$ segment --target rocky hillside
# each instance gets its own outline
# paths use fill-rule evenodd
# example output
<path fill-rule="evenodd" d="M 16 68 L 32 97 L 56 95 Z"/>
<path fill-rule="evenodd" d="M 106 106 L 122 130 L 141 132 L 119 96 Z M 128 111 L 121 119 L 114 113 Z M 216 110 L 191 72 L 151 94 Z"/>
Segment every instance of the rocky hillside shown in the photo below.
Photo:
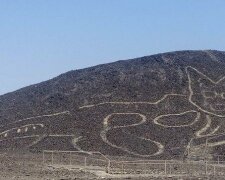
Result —
<path fill-rule="evenodd" d="M 160 54 L 106 64 L 75 71 L 68 72 L 50 80 L 17 90 L 17 91 L 0 96 L 0 148 L 5 149 L 28 148 L 32 150 L 52 149 L 67 150 L 96 151 L 111 155 L 128 155 L 153 158 L 168 158 L 187 155 L 188 148 L 197 147 L 205 148 L 205 142 L 208 141 L 207 148 L 207 153 L 218 154 L 223 153 L 225 138 L 224 134 L 225 120 L 225 52 L 211 51 L 183 51 Z"/>

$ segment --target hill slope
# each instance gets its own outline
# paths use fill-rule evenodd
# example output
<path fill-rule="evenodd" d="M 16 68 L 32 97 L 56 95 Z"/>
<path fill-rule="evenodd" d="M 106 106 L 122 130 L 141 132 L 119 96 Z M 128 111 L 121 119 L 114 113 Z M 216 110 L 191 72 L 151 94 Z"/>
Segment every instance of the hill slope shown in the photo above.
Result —
<path fill-rule="evenodd" d="M 0 96 L 0 145 L 1 149 L 16 148 L 29 148 L 33 150 L 52 149 L 94 151 L 99 151 L 105 154 L 116 154 L 155 158 L 166 158 L 185 154 L 189 146 L 203 147 L 207 138 L 209 153 L 222 153 L 225 146 L 223 134 L 225 125 L 225 52 L 217 51 L 180 51 L 149 56 L 97 66 L 81 70 L 71 71 L 50 80 L 34 85 Z"/>

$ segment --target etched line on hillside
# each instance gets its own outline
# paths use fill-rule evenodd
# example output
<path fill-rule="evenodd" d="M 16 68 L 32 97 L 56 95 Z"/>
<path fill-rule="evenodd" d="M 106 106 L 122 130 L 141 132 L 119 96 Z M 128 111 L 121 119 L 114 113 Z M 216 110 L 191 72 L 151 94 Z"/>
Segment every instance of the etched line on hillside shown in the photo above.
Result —
<path fill-rule="evenodd" d="M 220 146 L 225 144 L 225 140 L 221 141 L 220 141 L 213 143 L 208 143 L 207 146 L 210 147 Z"/>
<path fill-rule="evenodd" d="M 225 137 L 225 133 L 221 133 L 223 134 L 216 135 L 211 137 L 212 138 L 209 137 L 207 142 L 207 146 L 209 147 L 213 147 L 223 145 L 225 144 L 225 140 L 223 140 L 216 142 L 209 142 L 209 141 L 217 138 L 223 136 Z"/>
<path fill-rule="evenodd" d="M 86 151 L 81 148 L 78 144 L 78 143 L 83 137 L 84 136 L 81 136 L 73 138 L 72 143 L 73 147 L 77 149 L 78 151 L 87 153 L 88 154 L 92 154 L 88 151 Z"/>
<path fill-rule="evenodd" d="M 34 127 L 39 126 L 43 128 L 44 126 L 44 124 L 26 124 L 28 125 L 20 126 L 13 128 L 7 130 L 0 133 L 0 135 L 5 134 L 11 132 L 9 131 L 17 130 L 17 133 L 20 133 L 21 131 L 22 128 L 26 128 L 32 126 L 30 127 Z M 20 131 L 18 131 L 19 129 Z"/>
<path fill-rule="evenodd" d="M 151 105 L 158 104 L 162 101 L 166 99 L 167 97 L 172 96 L 178 96 L 187 97 L 187 95 L 179 94 L 167 94 L 163 96 L 160 100 L 153 102 L 146 102 L 148 101 L 144 102 L 121 102 L 123 101 L 119 102 L 104 102 L 96 104 L 87 105 L 79 107 L 79 109 L 89 108 L 102 105 L 109 104 L 122 104 L 126 105 L 137 104 L 149 104 Z"/>
<path fill-rule="evenodd" d="M 1 142 L 14 139 L 20 139 L 33 138 L 37 138 L 40 136 L 38 135 L 32 135 L 28 136 L 21 136 L 9 138 L 0 140 L 0 142 Z"/>
<path fill-rule="evenodd" d="M 152 114 L 155 116 L 151 116 L 154 124 L 153 127 L 159 128 L 159 126 L 166 128 L 172 128 L 189 127 L 193 125 L 197 122 L 202 118 L 206 117 L 206 123 L 202 124 L 203 127 L 198 127 L 198 129 L 193 132 L 193 137 L 207 137 L 216 135 L 221 127 L 221 125 L 214 126 L 212 116 L 215 116 L 219 118 L 225 118 L 225 111 L 224 113 L 219 109 L 219 110 L 210 104 L 211 109 L 207 109 L 199 99 L 195 97 L 198 84 L 197 83 L 201 84 L 200 80 L 204 79 L 212 83 L 212 87 L 213 87 L 225 81 L 225 76 L 221 78 L 217 81 L 214 81 L 204 74 L 196 69 L 190 66 L 184 68 L 187 74 L 189 94 L 175 94 L 173 93 L 162 96 L 158 100 L 151 102 L 145 101 L 135 102 L 120 101 L 110 102 L 103 102 L 96 104 L 92 104 L 81 106 L 80 105 L 79 109 L 87 109 L 89 108 L 107 105 L 118 105 L 118 107 L 122 107 L 119 111 L 123 112 L 119 112 L 115 112 L 108 115 L 102 119 L 103 127 L 100 133 L 102 140 L 107 144 L 114 148 L 119 149 L 130 154 L 145 157 L 155 156 L 163 153 L 165 149 L 163 144 L 156 139 L 152 140 L 153 136 L 149 138 L 145 138 L 144 136 L 138 136 L 134 134 L 130 134 L 131 135 L 140 140 L 146 140 L 143 143 L 157 147 L 158 151 L 152 153 L 147 155 L 139 154 L 124 146 L 126 145 L 119 146 L 111 142 L 107 137 L 112 129 L 121 129 L 122 130 L 126 128 L 139 126 L 147 122 L 147 116 L 148 112 L 142 113 L 137 113 L 141 108 L 137 108 L 143 104 L 150 105 L 157 105 L 165 100 L 167 107 L 170 105 L 170 100 L 177 100 L 176 97 L 186 97 L 185 103 L 186 101 L 193 107 L 183 112 L 179 108 L 179 113 L 172 108 L 168 108 L 168 114 L 163 114 L 158 112 L 156 112 L 160 114 Z M 133 122 L 133 118 L 127 125 L 127 122 L 120 125 L 121 123 L 114 125 L 110 123 L 112 116 L 126 116 L 127 120 L 129 115 L 134 115 L 138 116 L 137 121 Z M 45 117 L 50 117 L 62 115 L 70 115 L 70 111 L 64 111 L 58 113 L 36 116 L 18 120 L 6 125 L 14 124 L 34 119 Z M 74 147 L 81 151 L 84 151 L 77 145 L 79 140 L 80 141 L 82 137 L 77 138 L 73 135 L 65 134 L 51 134 L 47 136 L 54 137 L 73 137 L 73 142 Z M 8 133 L 15 130 L 18 134 L 23 135 L 22 132 L 28 132 L 29 128 L 25 125 L 20 127 L 10 129 L 1 133 L 4 137 L 8 137 Z M 179 118 L 174 117 L 175 120 L 172 120 L 173 116 L 181 116 L 187 113 L 197 113 L 197 116 L 191 116 L 191 121 L 185 121 L 181 122 Z M 203 86 L 199 86 L 199 88 L 202 92 L 198 94 L 206 99 L 212 97 L 208 97 L 208 96 L 204 90 Z M 127 113 L 123 111 L 123 106 L 125 111 L 133 106 L 128 105 L 136 105 L 137 109 L 132 112 Z M 215 146 L 224 144 L 224 141 L 220 141 L 218 139 L 214 139 L 219 141 L 216 142 L 211 143 L 211 146 Z M 215 96 L 223 98 L 223 94 L 212 90 Z M 12 137 L 15 139 L 27 138 L 31 136 L 19 136 L 17 137 Z M 160 106 L 156 106 L 154 109 L 154 113 L 156 108 L 163 107 L 164 109 L 164 104 L 160 104 Z M 143 111 L 147 111 L 151 108 L 146 107 Z M 127 135 L 130 139 L 129 133 L 122 135 L 126 136 Z M 171 119 L 163 119 L 164 121 L 160 121 L 164 118 L 168 118 L 167 117 Z M 190 73 L 194 72 L 195 77 Z M 224 104 L 216 104 L 222 106 Z M 33 135 L 39 137 L 41 135 Z M 151 109 L 149 113 L 152 113 Z M 37 128 L 34 126 L 34 130 Z M 154 125 L 158 125 L 157 127 Z M 202 116 L 200 115 L 205 114 Z M 151 123 L 147 124 L 150 125 Z M 186 145 L 188 146 L 191 144 Z"/>
<path fill-rule="evenodd" d="M 48 136 L 45 134 L 41 134 L 43 135 L 39 135 L 36 140 L 31 143 L 27 146 L 29 148 L 37 144 L 41 141 L 46 137 Z"/>
<path fill-rule="evenodd" d="M 19 122 L 28 121 L 26 120 L 36 119 L 44 117 L 51 117 L 67 114 L 67 115 L 71 115 L 70 112 L 70 111 L 65 111 L 61 112 L 50 114 L 35 116 L 31 117 L 18 120 L 7 124 L 8 125 L 14 124 Z M 5 126 L 0 126 L 0 127 L 4 127 Z"/>
<path fill-rule="evenodd" d="M 225 140 L 221 140 L 216 142 L 209 142 L 209 141 L 217 138 L 221 136 L 224 136 L 225 138 L 225 133 L 223 133 L 214 135 L 213 134 L 205 136 L 195 137 L 190 140 L 188 145 L 186 149 L 186 152 L 192 148 L 190 147 L 199 148 L 213 147 L 218 146 L 225 145 Z M 192 145 L 193 141 L 196 140 L 203 138 L 205 137 L 205 140 L 203 144 L 197 145 Z"/>
<path fill-rule="evenodd" d="M 36 130 L 38 126 L 42 128 L 45 126 L 43 123 L 38 123 L 34 124 L 26 124 L 22 126 L 18 126 L 4 131 L 0 133 L 0 135 L 4 136 L 0 140 L 0 142 L 12 139 L 16 140 L 18 139 L 22 139 L 34 137 L 38 138 L 37 140 L 31 143 L 31 144 L 27 146 L 30 147 L 36 144 L 42 140 L 42 139 L 48 135 L 39 133 L 39 135 L 29 135 L 25 136 L 25 134 L 31 129 L 34 131 Z M 31 117 L 18 120 L 11 123 L 7 124 L 7 126 L 26 121 L 40 118 L 47 117 L 51 117 L 63 115 L 70 115 L 70 111 L 63 111 L 61 112 L 60 112 L 49 114 L 42 115 L 36 116 Z M 18 134 L 24 135 L 24 136 L 18 136 L 10 137 L 10 132 L 12 132 L 14 131 Z M 56 134 L 53 136 L 57 137 L 70 136 L 68 135 L 60 134 Z M 2 128 L 4 128 L 4 126 L 0 126 Z M 54 135 L 49 135 L 52 136 Z"/>
<path fill-rule="evenodd" d="M 135 155 L 142 157 L 149 157 L 158 155 L 162 154 L 164 150 L 164 146 L 161 143 L 154 141 L 153 140 L 140 137 L 139 138 L 139 139 L 143 139 L 150 142 L 155 144 L 158 148 L 158 151 L 156 153 L 148 155 L 143 155 L 136 153 L 135 153 L 131 151 L 126 148 L 118 146 L 114 144 L 109 141 L 108 142 L 107 136 L 107 132 L 111 129 L 106 129 L 100 132 L 102 133 L 100 135 L 104 142 L 113 147 L 121 150 L 130 154 Z"/>
<path fill-rule="evenodd" d="M 205 135 L 200 135 L 203 133 L 207 131 L 211 126 L 212 121 L 210 117 L 207 115 L 206 117 L 207 121 L 206 126 L 201 129 L 200 130 L 196 132 L 196 137 L 200 137 L 211 136 L 213 135 L 219 130 L 220 126 L 218 126 L 212 131 Z"/>
<path fill-rule="evenodd" d="M 74 137 L 76 135 L 72 134 L 50 134 L 47 136 L 52 137 Z"/>
<path fill-rule="evenodd" d="M 175 127 L 186 127 L 191 126 L 197 122 L 198 120 L 199 122 L 200 117 L 200 113 L 193 110 L 189 111 L 187 111 L 182 113 L 174 114 L 169 114 L 161 115 L 155 118 L 153 121 L 155 124 L 166 128 Z M 174 116 L 178 116 L 183 115 L 189 113 L 192 112 L 197 113 L 197 115 L 193 122 L 190 123 L 186 125 L 165 125 L 159 122 L 158 122 L 161 118 L 165 117 Z"/>
<path fill-rule="evenodd" d="M 30 147 L 36 144 L 41 141 L 44 137 L 74 137 L 74 135 L 64 134 L 51 134 L 47 135 L 43 134 L 44 135 L 33 135 L 19 136 L 13 137 L 2 139 L 0 139 L 0 142 L 15 139 L 13 140 L 19 139 L 34 138 L 40 138 L 38 139 L 36 140 L 38 141 L 35 141 L 28 146 L 29 147 Z"/>
<path fill-rule="evenodd" d="M 221 124 L 218 124 L 215 128 L 211 129 L 212 120 L 210 116 L 214 116 L 218 118 L 224 118 L 225 116 L 225 105 L 224 101 L 225 97 L 223 91 L 221 94 L 221 91 L 217 89 L 219 88 L 224 87 L 225 77 L 225 76 L 224 76 L 216 81 L 213 80 L 201 72 L 194 68 L 190 66 L 189 66 L 185 68 L 187 74 L 188 80 L 189 96 L 188 98 L 189 102 L 199 109 L 202 113 L 206 113 L 206 122 L 205 126 L 196 132 L 195 135 L 198 138 L 205 137 L 216 136 L 220 128 L 221 130 Z M 221 145 L 225 144 L 223 143 L 225 142 L 219 140 L 219 141 L 214 143 L 210 145 L 211 147 Z M 202 97 L 203 101 L 198 102 L 199 97 L 201 99 Z M 193 70 L 195 73 L 193 77 L 191 77 L 192 73 Z M 197 83 L 197 88 L 192 84 Z"/>
<path fill-rule="evenodd" d="M 189 95 L 179 94 L 172 94 L 174 93 L 164 95 L 162 98 L 154 102 L 142 102 L 144 101 L 136 102 L 128 102 L 124 101 L 116 102 L 103 102 L 96 104 L 91 104 L 78 107 L 81 109 L 90 108 L 109 104 L 116 105 L 114 104 L 129 106 L 127 105 L 139 104 L 143 104 L 156 105 L 164 101 L 166 98 L 171 97 L 173 98 L 177 96 L 186 97 L 189 99 L 186 101 L 195 107 L 187 111 L 180 113 L 175 113 L 171 114 L 171 113 L 160 115 L 153 119 L 154 124 L 161 126 L 165 128 L 172 128 L 189 127 L 193 125 L 198 122 L 202 118 L 203 118 L 202 114 L 206 113 L 206 124 L 195 132 L 194 133 L 194 137 L 206 137 L 216 135 L 222 125 L 218 125 L 214 128 L 212 128 L 212 119 L 209 117 L 213 115 L 220 118 L 225 118 L 225 108 L 223 110 L 223 106 L 225 107 L 225 103 L 210 104 L 205 102 L 209 99 L 220 98 L 225 100 L 225 93 L 218 92 L 217 93 L 218 89 L 212 89 L 221 84 L 225 81 L 225 76 L 216 81 L 213 80 L 195 68 L 188 65 L 185 69 L 188 79 L 188 83 Z M 103 119 L 103 129 L 101 132 L 101 136 L 104 142 L 115 148 L 117 148 L 129 153 L 139 155 L 133 152 L 128 149 L 122 147 L 118 147 L 118 146 L 108 141 L 107 136 L 107 132 L 112 129 L 121 128 L 132 127 L 140 125 L 147 121 L 146 116 L 142 113 L 142 120 L 136 123 L 128 125 L 109 127 L 109 120 L 113 115 L 117 114 L 119 115 L 128 114 L 130 113 L 114 113 L 110 114 Z M 197 113 L 197 116 L 189 123 L 185 123 L 177 125 L 173 125 L 167 124 L 160 122 L 160 119 L 166 117 L 170 118 L 173 116 L 181 116 L 192 112 Z M 151 139 L 143 139 L 148 140 L 156 144 L 159 149 L 159 152 L 162 153 L 164 146 L 159 142 L 152 141 Z M 203 79 L 211 86 L 208 91 L 204 90 L 205 86 Z M 219 144 L 223 144 L 224 141 L 213 143 L 217 145 Z M 196 93 L 196 89 L 200 89 L 200 93 Z M 205 101 L 201 102 L 201 97 Z M 187 148 L 191 145 L 188 143 Z M 134 112 L 132 114 L 139 114 Z M 152 155 L 146 155 L 149 156 L 154 156 Z M 211 57 L 212 59 L 216 57 Z M 209 104 L 208 108 L 206 106 Z M 192 73 L 194 73 L 192 77 Z M 143 137 L 139 137 L 140 139 Z"/>
<path fill-rule="evenodd" d="M 108 122 L 111 117 L 115 115 L 138 115 L 140 116 L 142 120 L 138 123 L 134 123 L 130 125 L 119 126 L 115 126 L 112 128 L 116 128 L 129 127 L 135 126 L 145 123 L 147 118 L 145 118 L 147 117 L 139 113 L 113 113 L 109 115 L 105 118 L 104 117 L 103 123 L 104 127 L 108 127 Z"/>
<path fill-rule="evenodd" d="M 23 139 L 28 138 L 39 137 L 39 135 L 31 135 L 29 136 L 25 136 L 17 137 L 13 137 L 13 139 Z"/>
<path fill-rule="evenodd" d="M 84 151 L 80 148 L 81 147 L 76 144 L 84 137 L 82 136 L 78 136 L 80 137 L 75 137 L 72 141 L 73 146 L 79 150 L 77 151 Z"/>
<path fill-rule="evenodd" d="M 124 147 L 121 147 L 114 144 L 110 142 L 107 138 L 107 132 L 111 130 L 111 129 L 115 129 L 128 127 L 132 127 L 137 126 L 141 124 L 145 123 L 147 118 L 143 114 L 137 113 L 113 113 L 104 118 L 103 125 L 103 129 L 100 134 L 101 137 L 103 141 L 112 147 L 119 149 L 130 154 L 139 156 L 144 157 L 149 157 L 158 155 L 162 154 L 164 150 L 164 146 L 160 143 L 143 137 L 137 137 L 138 139 L 147 141 L 154 144 L 158 147 L 158 151 L 153 154 L 147 155 L 142 155 L 131 151 Z M 112 128 L 108 126 L 109 124 L 109 122 L 110 118 L 114 115 L 139 115 L 141 117 L 141 121 L 137 123 L 134 123 L 130 125 L 119 126 L 115 126 Z"/>
<path fill-rule="evenodd" d="M 188 78 L 188 86 L 190 94 L 189 95 L 189 102 L 199 109 L 200 110 L 206 113 L 217 116 L 218 117 L 225 117 L 225 115 L 218 114 L 208 111 L 196 104 L 196 102 L 193 102 L 192 98 L 194 95 L 195 94 L 192 87 L 192 79 L 190 75 L 190 73 L 188 69 L 191 69 L 198 73 L 203 79 L 206 79 L 213 84 L 216 85 L 220 83 L 225 80 L 225 76 L 221 78 L 217 81 L 215 81 L 210 78 L 201 72 L 194 68 L 190 66 L 188 66 L 187 68 L 186 66 L 186 71 Z"/>

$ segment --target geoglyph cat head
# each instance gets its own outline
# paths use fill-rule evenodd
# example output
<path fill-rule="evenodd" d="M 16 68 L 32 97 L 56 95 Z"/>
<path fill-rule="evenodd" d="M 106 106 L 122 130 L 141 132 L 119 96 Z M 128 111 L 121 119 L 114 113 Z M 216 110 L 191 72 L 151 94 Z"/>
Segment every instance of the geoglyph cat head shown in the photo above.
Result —
<path fill-rule="evenodd" d="M 190 94 L 189 95 L 189 101 L 199 109 L 207 113 L 222 117 L 225 117 L 225 77 L 222 78 L 216 81 L 215 81 L 211 79 L 207 76 L 196 69 L 192 67 L 187 67 L 186 69 L 188 77 L 189 85 L 189 90 Z"/>

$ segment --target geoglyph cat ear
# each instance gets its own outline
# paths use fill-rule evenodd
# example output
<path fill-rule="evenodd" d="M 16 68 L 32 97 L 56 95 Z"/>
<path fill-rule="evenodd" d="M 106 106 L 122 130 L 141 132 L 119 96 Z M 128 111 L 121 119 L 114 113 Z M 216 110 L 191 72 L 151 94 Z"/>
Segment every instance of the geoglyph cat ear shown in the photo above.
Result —
<path fill-rule="evenodd" d="M 208 77 L 204 74 L 196 69 L 190 66 L 189 66 L 185 68 L 187 69 L 186 70 L 187 74 L 190 87 L 190 88 L 195 89 L 211 87 L 215 85 L 215 82 L 214 82 Z"/>

